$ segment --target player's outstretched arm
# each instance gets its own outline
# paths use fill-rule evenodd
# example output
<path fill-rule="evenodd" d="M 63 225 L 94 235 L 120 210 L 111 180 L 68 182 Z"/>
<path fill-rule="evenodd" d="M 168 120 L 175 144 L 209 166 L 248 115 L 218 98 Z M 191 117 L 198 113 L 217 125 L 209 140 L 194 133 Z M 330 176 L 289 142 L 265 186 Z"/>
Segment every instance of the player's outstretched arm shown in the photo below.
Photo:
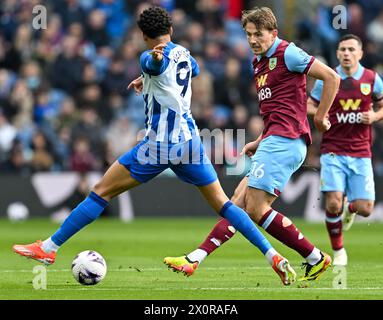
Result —
<path fill-rule="evenodd" d="M 316 59 L 313 63 L 308 73 L 311 76 L 315 78 L 323 81 L 323 87 L 322 96 L 317 110 L 314 117 L 314 123 L 317 129 L 321 132 L 327 131 L 330 127 L 330 123 L 328 120 L 328 112 L 334 100 L 338 90 L 340 82 L 340 78 L 338 74 L 328 66 Z"/>

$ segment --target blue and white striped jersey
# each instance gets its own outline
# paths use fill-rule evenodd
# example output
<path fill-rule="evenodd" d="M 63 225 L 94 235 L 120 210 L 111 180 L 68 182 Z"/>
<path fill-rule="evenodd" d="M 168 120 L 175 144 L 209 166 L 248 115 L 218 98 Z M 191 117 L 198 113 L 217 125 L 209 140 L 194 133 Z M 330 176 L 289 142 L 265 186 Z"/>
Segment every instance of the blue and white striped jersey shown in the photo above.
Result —
<path fill-rule="evenodd" d="M 145 120 L 146 136 L 151 140 L 159 142 L 176 143 L 187 141 L 191 139 L 194 135 L 199 135 L 197 127 L 191 113 L 191 78 L 199 74 L 199 69 L 198 65 L 187 49 L 171 42 L 168 42 L 164 50 L 163 59 L 159 62 L 153 59 L 150 50 L 146 51 L 141 55 L 140 60 L 143 76 L 143 93 L 145 104 Z"/>

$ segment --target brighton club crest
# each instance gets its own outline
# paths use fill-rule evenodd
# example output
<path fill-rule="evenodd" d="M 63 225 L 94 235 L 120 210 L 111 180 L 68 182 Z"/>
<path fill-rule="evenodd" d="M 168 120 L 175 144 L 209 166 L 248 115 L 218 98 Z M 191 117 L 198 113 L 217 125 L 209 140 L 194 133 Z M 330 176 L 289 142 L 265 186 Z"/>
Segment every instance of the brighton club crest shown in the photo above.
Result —
<path fill-rule="evenodd" d="M 270 58 L 269 61 L 269 67 L 270 71 L 274 69 L 276 67 L 277 63 L 277 58 Z"/>
<path fill-rule="evenodd" d="M 367 83 L 361 83 L 360 85 L 360 89 L 363 95 L 369 95 L 371 91 L 371 84 Z"/>

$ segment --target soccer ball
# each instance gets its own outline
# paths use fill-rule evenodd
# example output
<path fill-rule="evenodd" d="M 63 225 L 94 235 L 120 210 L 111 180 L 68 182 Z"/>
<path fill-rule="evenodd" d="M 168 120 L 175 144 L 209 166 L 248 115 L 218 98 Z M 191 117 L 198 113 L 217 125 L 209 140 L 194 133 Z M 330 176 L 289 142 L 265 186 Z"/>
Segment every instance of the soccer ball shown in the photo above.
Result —
<path fill-rule="evenodd" d="M 105 260 L 98 252 L 90 250 L 86 250 L 78 254 L 74 259 L 71 267 L 72 273 L 74 277 L 80 284 L 85 285 L 94 285 L 100 282 L 105 276 L 107 272 L 107 266 Z"/>

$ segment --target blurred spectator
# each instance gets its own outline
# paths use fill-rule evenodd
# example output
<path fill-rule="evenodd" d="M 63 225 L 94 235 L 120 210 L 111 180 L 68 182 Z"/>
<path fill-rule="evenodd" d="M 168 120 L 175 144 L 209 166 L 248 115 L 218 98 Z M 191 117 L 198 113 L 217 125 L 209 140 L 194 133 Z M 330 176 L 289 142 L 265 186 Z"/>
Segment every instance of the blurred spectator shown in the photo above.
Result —
<path fill-rule="evenodd" d="M 108 46 L 110 41 L 109 37 L 107 33 L 105 24 L 106 22 L 106 18 L 104 12 L 100 10 L 94 10 L 88 15 L 87 37 L 97 48 L 99 47 Z"/>
<path fill-rule="evenodd" d="M 56 0 L 51 2 L 55 3 L 54 4 L 55 12 L 59 14 L 62 19 L 64 29 L 65 29 L 73 22 L 81 22 L 85 21 L 86 18 L 86 14 L 84 10 L 81 6 L 78 0 Z"/>
<path fill-rule="evenodd" d="M 22 62 L 20 54 L 12 44 L 6 41 L 5 41 L 0 32 L 0 69 L 2 68 L 10 70 L 16 72 L 18 72 Z"/>
<path fill-rule="evenodd" d="M 26 174 L 30 173 L 30 170 L 29 163 L 25 156 L 23 146 L 21 142 L 15 140 L 6 160 L 4 161 L 3 165 L 0 165 L 0 169 L 6 172 L 17 174 Z"/>
<path fill-rule="evenodd" d="M 85 63 L 83 59 L 79 56 L 78 51 L 78 39 L 73 36 L 67 36 L 63 38 L 62 49 L 62 53 L 59 54 L 56 59 L 53 63 L 51 70 L 51 79 L 54 86 L 63 90 L 72 95 L 78 87 L 81 82 L 82 74 Z"/>
<path fill-rule="evenodd" d="M 104 80 L 102 84 L 105 92 L 107 94 L 114 92 L 118 93 L 123 96 L 127 95 L 127 90 L 126 88 L 128 83 L 128 78 L 125 72 L 124 65 L 124 61 L 119 57 L 114 57 L 105 76 Z"/>
<path fill-rule="evenodd" d="M 217 79 L 214 84 L 214 97 L 215 103 L 224 105 L 233 110 L 236 105 L 246 105 L 249 100 L 249 84 L 251 81 L 241 73 L 241 65 L 238 59 L 231 57 L 226 60 L 224 68 L 224 73 L 223 77 Z"/>
<path fill-rule="evenodd" d="M 91 107 L 87 106 L 82 109 L 81 113 L 81 117 L 78 123 L 73 126 L 72 130 L 72 134 L 71 141 L 75 141 L 78 137 L 85 137 L 89 141 L 92 151 L 96 156 L 101 158 L 103 156 L 104 146 L 102 124 L 98 115 L 95 109 Z"/>
<path fill-rule="evenodd" d="M 51 143 L 47 140 L 46 136 L 40 131 L 38 131 L 33 135 L 31 144 L 32 154 L 30 165 L 33 172 L 42 171 L 49 171 L 53 169 L 54 165 L 54 160 L 53 151 Z"/>
<path fill-rule="evenodd" d="M 12 107 L 12 121 L 15 126 L 19 129 L 23 128 L 32 124 L 33 120 L 33 107 L 34 99 L 33 95 L 31 91 L 27 86 L 25 80 L 19 79 L 14 85 L 10 94 L 9 99 L 10 106 Z"/>
<path fill-rule="evenodd" d="M 196 60 L 200 68 L 200 72 L 198 76 L 192 82 L 192 86 L 193 98 L 191 102 L 192 104 L 192 109 L 194 117 L 198 124 L 204 117 L 203 110 L 209 106 L 213 103 L 214 96 L 213 77 L 211 73 L 206 69 L 204 61 L 201 56 L 195 56 Z"/>
<path fill-rule="evenodd" d="M 328 62 L 330 66 L 334 67 L 338 63 L 335 52 L 337 47 L 337 43 L 340 37 L 339 32 L 332 27 L 333 17 L 332 10 L 335 5 L 341 4 L 341 1 L 335 0 L 328 0 L 326 1 L 321 1 L 318 6 L 317 15 L 316 27 L 315 29 L 319 37 L 321 47 L 323 55 Z"/>
<path fill-rule="evenodd" d="M 70 156 L 69 167 L 70 170 L 81 172 L 86 172 L 98 169 L 100 169 L 96 162 L 96 158 L 91 151 L 89 140 L 84 136 L 80 136 L 75 139 L 73 146 L 73 151 Z"/>
<path fill-rule="evenodd" d="M 127 117 L 119 117 L 114 121 L 110 124 L 109 129 L 107 135 L 107 142 L 111 152 L 110 156 L 115 160 L 124 153 L 131 149 L 138 141 L 136 135 L 137 131 L 138 131 L 136 127 L 131 123 Z"/>
<path fill-rule="evenodd" d="M 373 21 L 369 23 L 367 27 L 367 31 L 368 39 L 377 45 L 379 49 L 377 49 L 381 52 L 383 48 L 383 9 L 381 10 L 379 14 Z M 383 56 L 381 53 L 381 57 Z"/>
<path fill-rule="evenodd" d="M 363 13 L 362 9 L 360 5 L 356 3 L 353 3 L 348 6 L 348 14 L 347 19 L 348 17 L 348 21 L 347 29 L 342 33 L 351 33 L 356 35 L 360 37 L 362 41 L 363 44 L 365 44 L 367 40 L 366 31 L 366 24 L 363 17 Z"/>

